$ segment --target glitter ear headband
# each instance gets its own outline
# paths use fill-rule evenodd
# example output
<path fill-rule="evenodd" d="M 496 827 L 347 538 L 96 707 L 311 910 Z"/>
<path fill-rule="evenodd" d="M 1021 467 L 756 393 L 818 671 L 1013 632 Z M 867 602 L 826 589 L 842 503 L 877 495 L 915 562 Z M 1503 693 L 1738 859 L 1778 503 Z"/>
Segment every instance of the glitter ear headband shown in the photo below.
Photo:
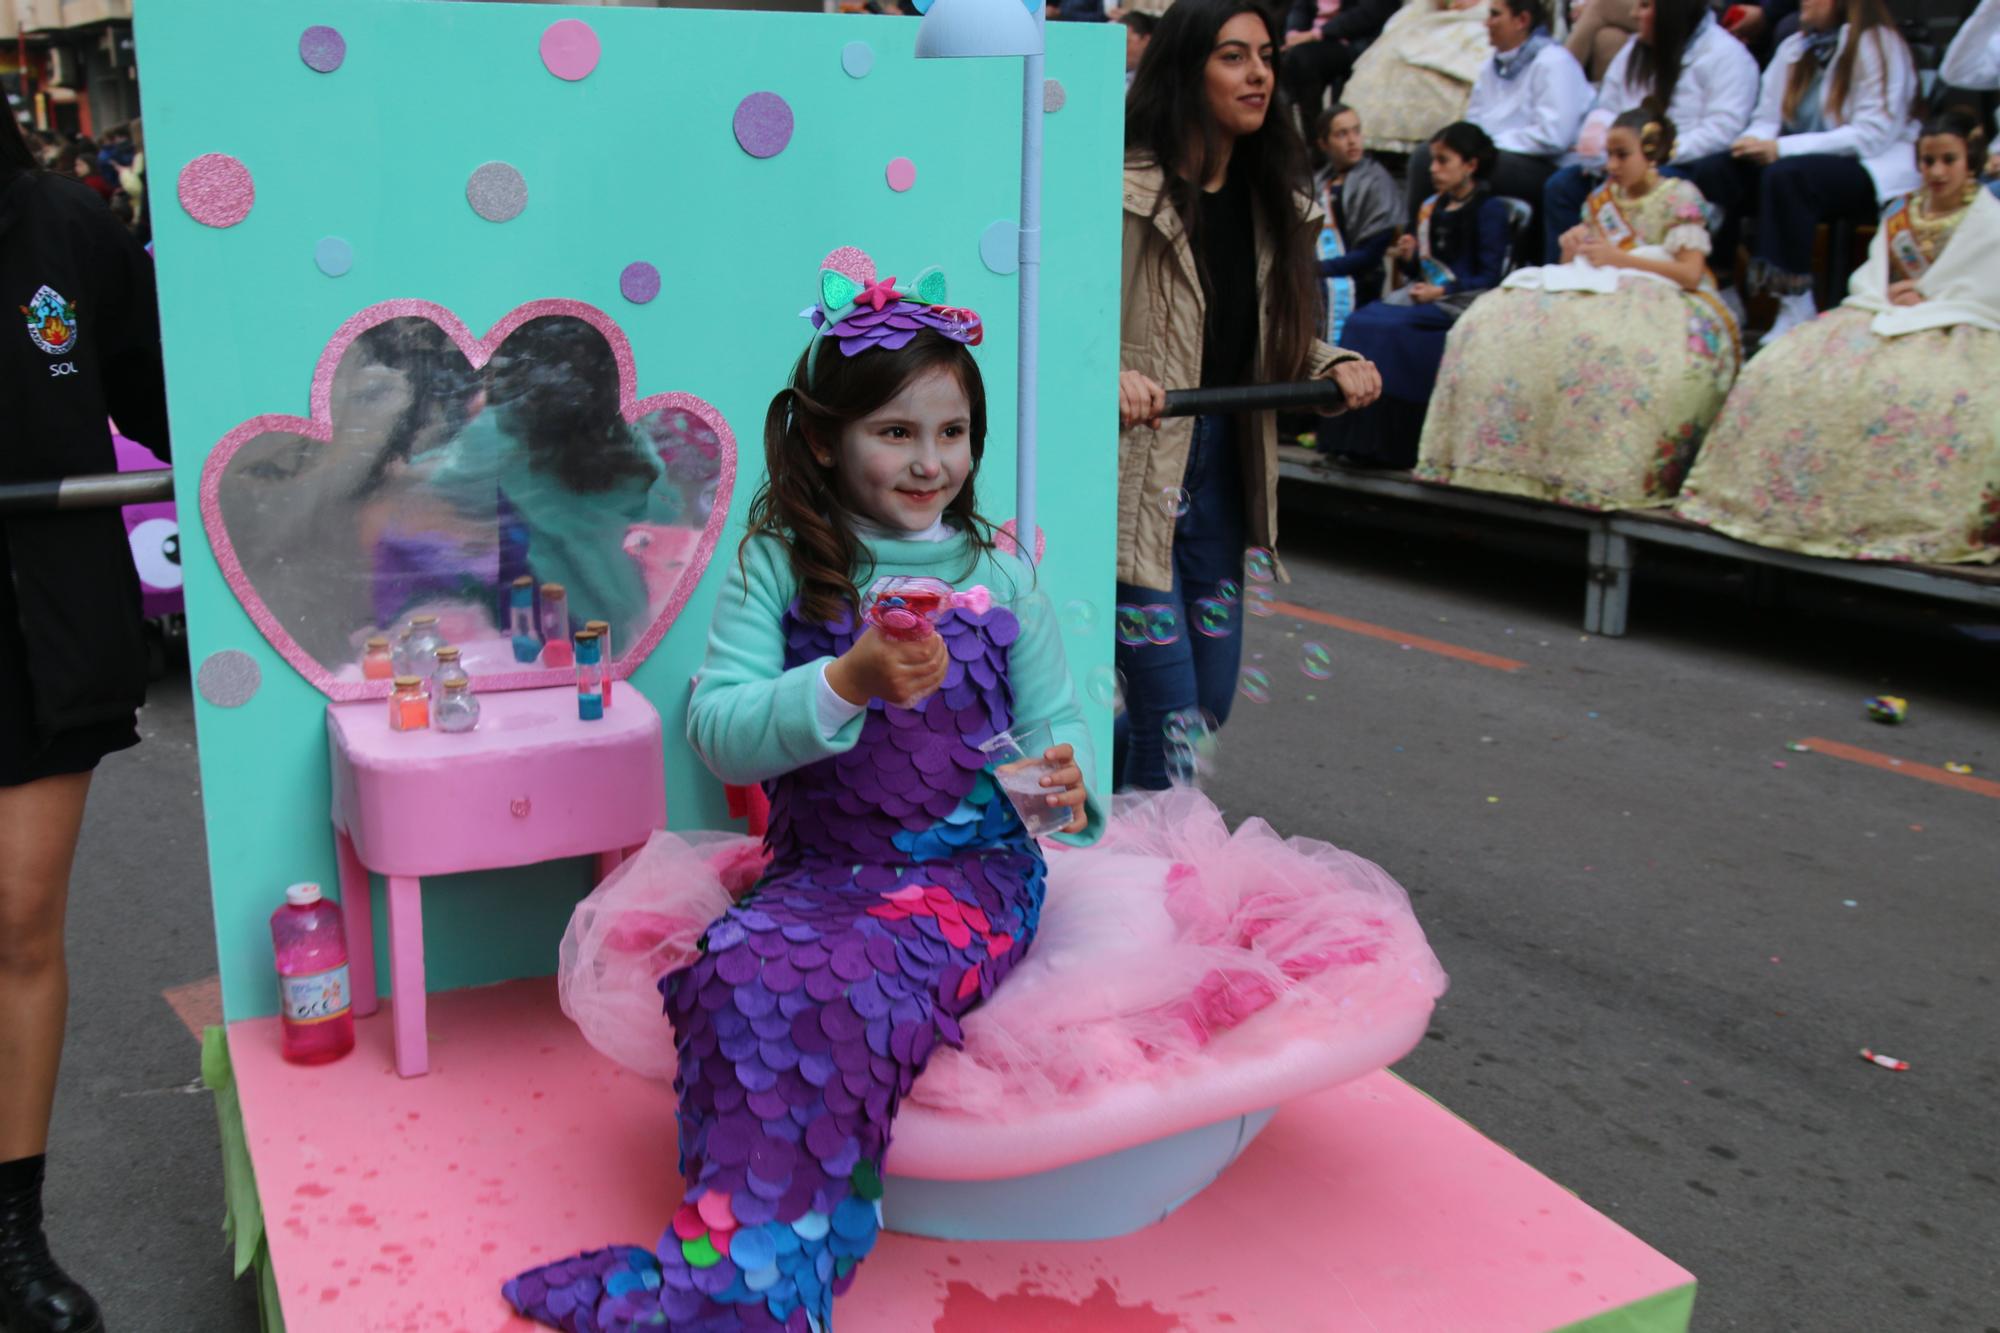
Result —
<path fill-rule="evenodd" d="M 941 269 L 925 269 L 911 285 L 899 287 L 897 277 L 877 278 L 874 261 L 855 247 L 842 247 L 829 254 L 820 267 L 820 300 L 801 314 L 811 320 L 817 333 L 808 354 L 808 375 L 816 364 L 821 345 L 829 339 L 837 340 L 842 355 L 851 356 L 876 348 L 901 349 L 926 328 L 970 347 L 982 342 L 984 328 L 976 311 L 946 305 L 946 281 Z"/>

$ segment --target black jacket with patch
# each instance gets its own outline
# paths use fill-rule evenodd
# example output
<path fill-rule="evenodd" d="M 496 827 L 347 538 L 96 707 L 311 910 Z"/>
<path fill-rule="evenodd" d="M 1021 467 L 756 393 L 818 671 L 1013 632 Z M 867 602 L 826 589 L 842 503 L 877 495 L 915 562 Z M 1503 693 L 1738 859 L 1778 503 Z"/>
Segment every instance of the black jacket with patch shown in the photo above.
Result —
<path fill-rule="evenodd" d="M 0 181 L 0 481 L 15 482 L 117 471 L 108 417 L 127 435 L 167 457 L 168 433 L 156 298 L 150 257 L 93 193 L 77 181 L 46 173 L 18 173 Z M 0 516 L 0 573 L 11 577 L 25 670 L 34 695 L 36 731 L 45 739 L 67 729 L 128 715 L 144 701 L 146 674 L 138 581 L 120 511 L 109 509 Z"/>

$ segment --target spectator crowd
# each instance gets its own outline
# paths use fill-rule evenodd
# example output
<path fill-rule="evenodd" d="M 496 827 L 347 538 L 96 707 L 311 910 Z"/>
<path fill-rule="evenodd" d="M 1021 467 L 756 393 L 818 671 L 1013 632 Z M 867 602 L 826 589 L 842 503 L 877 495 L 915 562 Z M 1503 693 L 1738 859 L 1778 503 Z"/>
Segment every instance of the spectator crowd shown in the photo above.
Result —
<path fill-rule="evenodd" d="M 1779 0 L 1711 6 L 1706 0 L 1295 0 L 1283 14 L 1249 7 L 1268 31 L 1274 115 L 1288 116 L 1312 146 L 1312 175 L 1297 182 L 1315 206 L 1323 340 L 1364 356 L 1380 373 L 1380 400 L 1317 424 L 1314 444 L 1346 465 L 1414 469 L 1417 478 L 1595 509 L 1658 506 L 1750 541 L 1836 558 L 1971 562 L 2000 560 L 2000 170 L 1989 155 L 1993 89 L 2000 88 L 2000 0 L 1981 0 L 1958 27 L 1941 32 L 1881 0 Z M 1145 63 L 1169 0 L 1136 0 L 1128 10 L 1065 0 L 1051 18 L 1124 22 L 1129 82 Z"/>
<path fill-rule="evenodd" d="M 22 131 L 31 153 L 41 169 L 78 179 L 103 200 L 117 218 L 144 243 L 150 241 L 150 224 L 147 203 L 142 122 L 136 121 L 107 130 L 102 140 L 25 127 Z"/>

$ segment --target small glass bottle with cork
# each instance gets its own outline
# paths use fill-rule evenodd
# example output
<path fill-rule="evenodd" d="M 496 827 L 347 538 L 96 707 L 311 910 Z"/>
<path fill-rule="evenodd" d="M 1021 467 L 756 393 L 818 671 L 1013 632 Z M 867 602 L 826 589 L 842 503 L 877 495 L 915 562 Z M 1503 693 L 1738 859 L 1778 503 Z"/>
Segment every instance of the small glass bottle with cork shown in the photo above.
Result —
<path fill-rule="evenodd" d="M 447 646 L 437 651 L 437 673 L 434 680 L 431 703 L 433 728 L 448 733 L 461 733 L 473 730 L 478 722 L 480 704 L 472 689 L 472 682 L 461 661 L 460 648 Z"/>
<path fill-rule="evenodd" d="M 388 700 L 389 724 L 392 730 L 402 732 L 425 730 L 429 728 L 429 701 L 426 695 L 424 678 L 411 674 L 395 676 L 393 691 Z"/>

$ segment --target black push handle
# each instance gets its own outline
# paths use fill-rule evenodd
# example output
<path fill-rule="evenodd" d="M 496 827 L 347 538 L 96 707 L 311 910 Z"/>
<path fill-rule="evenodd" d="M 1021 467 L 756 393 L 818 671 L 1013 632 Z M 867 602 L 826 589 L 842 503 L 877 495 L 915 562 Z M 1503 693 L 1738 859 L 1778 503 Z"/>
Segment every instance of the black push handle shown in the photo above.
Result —
<path fill-rule="evenodd" d="M 1345 407 L 1345 394 L 1333 380 L 1319 379 L 1301 382 L 1200 389 L 1168 389 L 1163 416 L 1174 417 L 1256 411 L 1318 410 Z"/>
<path fill-rule="evenodd" d="M 0 485 L 0 515 L 121 507 L 127 505 L 173 500 L 173 475 L 170 469 L 150 469 L 112 474 L 84 475 Z"/>

